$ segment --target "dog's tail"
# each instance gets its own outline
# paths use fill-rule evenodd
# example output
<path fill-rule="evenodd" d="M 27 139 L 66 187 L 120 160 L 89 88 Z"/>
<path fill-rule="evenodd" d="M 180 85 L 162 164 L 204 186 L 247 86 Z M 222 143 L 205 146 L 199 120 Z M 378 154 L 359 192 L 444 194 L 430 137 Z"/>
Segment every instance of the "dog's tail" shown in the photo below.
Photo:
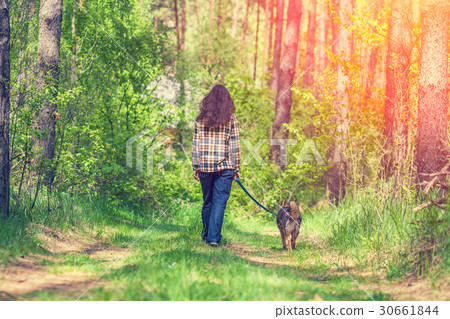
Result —
<path fill-rule="evenodd" d="M 294 219 L 298 219 L 298 218 L 300 214 L 298 206 L 295 201 L 290 201 L 289 206 L 290 206 L 291 214 L 292 218 Z"/>

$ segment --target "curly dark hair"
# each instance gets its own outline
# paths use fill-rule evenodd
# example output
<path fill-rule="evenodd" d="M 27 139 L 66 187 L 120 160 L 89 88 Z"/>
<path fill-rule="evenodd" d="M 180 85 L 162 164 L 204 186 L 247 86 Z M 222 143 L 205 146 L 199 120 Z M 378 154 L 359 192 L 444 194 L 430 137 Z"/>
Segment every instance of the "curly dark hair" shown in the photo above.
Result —
<path fill-rule="evenodd" d="M 198 116 L 197 115 L 197 120 L 207 127 L 214 128 L 219 126 L 224 125 L 228 122 L 231 116 L 235 111 L 235 106 L 229 92 L 225 86 L 219 84 L 214 86 L 210 92 L 206 95 L 200 104 L 200 112 Z"/>

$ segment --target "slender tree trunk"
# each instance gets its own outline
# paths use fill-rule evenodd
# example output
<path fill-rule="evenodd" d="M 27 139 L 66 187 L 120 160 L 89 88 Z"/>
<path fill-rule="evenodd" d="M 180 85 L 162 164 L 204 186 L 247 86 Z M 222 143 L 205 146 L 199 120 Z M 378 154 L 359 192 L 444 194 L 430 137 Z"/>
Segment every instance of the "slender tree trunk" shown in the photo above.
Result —
<path fill-rule="evenodd" d="M 177 42 L 177 51 L 179 52 L 181 49 L 181 38 L 179 21 L 178 12 L 178 1 L 176 0 L 174 0 L 174 8 L 173 6 L 175 21 L 175 26 Z"/>
<path fill-rule="evenodd" d="M 42 150 L 42 156 L 39 156 L 44 172 L 44 184 L 49 187 L 52 185 L 54 176 L 53 160 L 55 151 L 55 126 L 58 116 L 56 104 L 54 102 L 57 96 L 58 81 L 59 73 L 60 49 L 61 28 L 62 16 L 62 0 L 42 0 L 39 13 L 39 27 L 36 81 L 37 79 L 37 90 L 43 94 L 43 100 L 42 107 L 35 120 L 35 128 L 38 132 L 34 146 L 36 151 L 40 153 Z M 44 93 L 48 89 L 51 93 L 49 95 Z"/>
<path fill-rule="evenodd" d="M 370 49 L 369 59 L 367 65 L 367 78 L 365 90 L 365 100 L 364 104 L 367 105 L 368 101 L 372 98 L 372 90 L 375 83 L 376 69 L 377 64 L 378 56 L 380 49 L 378 45 Z M 378 26 L 378 15 L 383 4 L 378 2 L 374 4 L 372 11 L 372 20 L 377 22 Z M 372 32 L 375 33 L 377 32 L 376 27 L 372 27 Z"/>
<path fill-rule="evenodd" d="M 388 50 L 386 64 L 386 93 L 384 119 L 385 155 L 383 156 L 382 163 L 384 171 L 384 177 L 387 178 L 393 175 L 395 170 L 402 166 L 402 162 L 406 155 L 406 147 L 407 123 L 409 119 L 408 90 L 408 78 L 410 62 L 411 46 L 411 28 L 409 22 L 411 0 L 392 0 L 391 15 L 389 23 L 388 46 Z"/>
<path fill-rule="evenodd" d="M 264 28 L 264 45 L 263 50 L 262 61 L 263 69 L 262 67 L 263 72 L 263 74 L 267 68 L 268 70 L 268 63 L 267 59 L 269 58 L 269 43 L 270 23 L 270 0 L 265 0 L 264 3 L 264 15 L 265 19 Z"/>
<path fill-rule="evenodd" d="M 72 18 L 71 24 L 72 30 L 72 59 L 71 72 L 71 76 L 72 83 L 73 85 L 76 81 L 76 74 L 77 56 L 76 58 L 77 52 L 76 31 L 76 16 L 77 6 L 75 2 L 73 3 Z"/>
<path fill-rule="evenodd" d="M 241 0 L 235 0 L 233 6 L 233 10 L 232 27 L 231 36 L 234 38 L 236 38 L 237 33 L 237 29 L 239 20 L 239 12 Z"/>
<path fill-rule="evenodd" d="M 331 24 L 332 46 L 332 53 L 336 56 L 338 53 L 338 46 L 339 48 L 338 40 L 340 28 L 338 21 L 340 16 L 340 0 L 331 0 L 330 5 L 330 14 Z"/>
<path fill-rule="evenodd" d="M 9 215 L 10 187 L 10 174 L 9 143 L 9 123 L 10 101 L 10 18 L 9 5 L 7 0 L 0 0 L 0 85 L 0 216 L 2 215 L 8 217 Z"/>
<path fill-rule="evenodd" d="M 351 54 L 353 55 L 355 52 L 355 36 L 353 32 L 352 31 L 351 44 Z M 351 14 L 353 15 L 357 7 L 357 5 L 356 0 L 352 0 L 352 9 L 350 13 Z"/>
<path fill-rule="evenodd" d="M 269 8 L 269 34 L 267 40 L 268 38 L 268 49 L 266 57 L 267 58 L 269 62 L 267 64 L 267 71 L 271 73 L 272 68 L 271 67 L 270 59 L 272 56 L 273 36 L 274 13 L 274 2 L 272 2 L 276 0 L 267 0 Z"/>
<path fill-rule="evenodd" d="M 254 63 L 254 69 L 253 76 L 253 80 L 256 81 L 257 60 L 258 54 L 258 41 L 260 17 L 260 5 L 258 1 L 257 6 L 257 23 L 256 27 L 255 44 Z"/>
<path fill-rule="evenodd" d="M 311 0 L 311 8 L 308 12 L 308 25 L 307 46 L 307 50 L 305 64 L 305 73 L 303 77 L 303 83 L 304 87 L 312 87 L 313 81 L 312 73 L 313 69 L 314 57 L 315 35 L 316 31 L 316 0 Z"/>
<path fill-rule="evenodd" d="M 22 19 L 20 19 L 20 24 L 28 24 L 28 28 L 26 28 L 26 33 L 24 36 L 25 40 L 23 46 L 20 50 L 19 55 L 19 73 L 16 80 L 16 84 L 18 88 L 15 98 L 13 98 L 15 106 L 19 108 L 23 105 L 23 102 L 25 98 L 25 89 L 27 77 L 27 67 L 23 65 L 26 58 L 26 48 L 28 44 L 29 38 L 33 28 L 32 27 L 33 21 L 30 19 L 33 17 L 36 7 L 36 3 L 33 1 L 28 1 L 24 9 L 21 13 Z"/>
<path fill-rule="evenodd" d="M 336 206 L 343 199 L 346 193 L 347 169 L 348 164 L 347 155 L 347 145 L 349 125 L 348 118 L 348 109 L 349 99 L 347 91 L 347 87 L 349 80 L 348 74 L 346 72 L 343 64 L 349 60 L 351 53 L 351 34 L 346 34 L 339 40 L 338 45 L 337 52 L 342 62 L 338 66 L 336 93 L 337 98 L 335 103 L 336 115 L 336 135 L 332 158 L 332 166 L 328 172 L 327 177 L 327 186 L 330 199 Z M 346 26 L 350 24 L 349 15 L 352 9 L 352 0 L 341 0 L 339 13 L 340 25 L 340 34 L 344 33 Z"/>
<path fill-rule="evenodd" d="M 372 48 L 370 51 L 369 59 L 367 67 L 367 79 L 365 91 L 365 104 L 366 106 L 368 102 L 372 97 L 373 87 L 375 83 L 375 78 L 377 62 L 379 50 L 379 46 Z"/>
<path fill-rule="evenodd" d="M 214 32 L 213 24 L 214 10 L 215 1 L 214 0 L 210 0 L 209 3 L 209 16 L 210 18 L 208 19 L 209 23 L 209 27 L 208 46 L 208 64 L 211 64 L 214 59 L 214 50 L 213 46 Z"/>
<path fill-rule="evenodd" d="M 70 69 L 70 77 L 71 87 L 75 88 L 77 81 L 77 62 L 78 64 L 77 56 L 78 46 L 77 48 L 76 27 L 76 22 L 77 2 L 73 2 L 72 5 L 71 34 L 72 34 L 72 53 Z M 77 102 L 73 101 L 68 104 L 67 108 L 67 112 L 65 116 L 66 122 L 61 125 L 60 135 L 60 139 L 58 155 L 56 156 L 55 165 L 57 166 L 60 159 L 64 136 L 66 126 L 65 124 L 72 120 L 72 126 L 76 127 L 80 126 L 77 120 L 76 107 L 76 103 Z M 79 132 L 76 132 L 73 137 L 74 143 L 79 137 Z M 142 9 L 142 2 L 141 7 Z M 82 3 L 79 4 L 82 5 Z"/>
<path fill-rule="evenodd" d="M 448 97 L 449 84 L 448 77 L 448 56 L 450 4 L 448 1 L 435 0 L 424 0 L 422 4 L 421 16 L 422 22 L 422 35 L 421 66 L 419 88 L 418 121 L 418 135 L 416 143 L 417 155 L 416 159 L 418 176 L 420 181 L 427 181 L 432 178 L 423 174 L 428 174 L 440 171 L 445 164 L 445 159 L 441 151 L 441 142 L 447 143 L 447 120 L 449 104 Z"/>
<path fill-rule="evenodd" d="M 365 92 L 364 105 L 367 105 L 369 101 L 372 97 L 372 89 L 375 82 L 375 77 L 379 47 L 375 46 L 370 49 L 369 57 L 366 68 L 367 72 L 367 79 L 365 88 Z M 376 20 L 379 10 L 380 6 L 375 3 L 372 13 L 372 20 Z M 371 27 L 373 33 L 375 33 L 377 28 Z"/>
<path fill-rule="evenodd" d="M 159 16 L 157 15 L 155 15 L 154 25 L 154 29 L 157 30 L 159 23 Z M 158 0 L 155 3 L 155 8 L 158 9 L 160 5 L 160 1 Z"/>
<path fill-rule="evenodd" d="M 221 26 L 222 18 L 222 14 L 223 0 L 218 0 L 217 13 L 215 17 L 210 17 L 211 19 L 215 18 L 217 26 L 217 30 L 220 30 Z"/>
<path fill-rule="evenodd" d="M 276 109 L 273 124 L 272 139 L 286 139 L 289 131 L 282 129 L 284 123 L 289 123 L 290 119 L 290 113 L 292 101 L 292 92 L 290 88 L 294 80 L 298 46 L 301 17 L 301 11 L 302 5 L 301 0 L 289 0 L 286 31 L 284 39 L 284 47 L 282 60 L 280 68 L 280 76 L 278 86 L 278 99 L 276 103 Z M 280 146 L 273 146 L 271 149 L 271 160 L 280 165 Z"/>
<path fill-rule="evenodd" d="M 187 11 L 186 4 L 186 0 L 181 0 L 181 30 L 180 45 L 180 49 L 183 50 L 185 49 L 185 43 L 186 25 L 186 9 Z"/>
<path fill-rule="evenodd" d="M 319 17 L 318 26 L 317 49 L 317 53 L 319 61 L 316 66 L 316 73 L 320 75 L 325 70 L 326 66 L 327 57 L 325 53 L 327 42 L 326 24 L 327 12 L 327 8 L 324 0 L 318 0 L 319 4 Z"/>
<path fill-rule="evenodd" d="M 276 27 L 275 36 L 274 51 L 273 60 L 272 75 L 271 79 L 270 88 L 273 93 L 277 92 L 279 77 L 280 69 L 281 47 L 283 27 L 284 5 L 284 0 L 277 0 L 277 6 Z"/>
<path fill-rule="evenodd" d="M 227 7 L 227 0 L 222 0 L 221 2 L 220 19 L 220 24 L 222 27 L 223 32 L 225 32 L 226 27 L 225 25 L 226 21 Z"/>
<path fill-rule="evenodd" d="M 248 25 L 248 17 L 250 5 L 250 0 L 247 0 L 246 11 L 243 24 L 243 28 L 241 38 L 241 48 L 245 45 L 246 35 L 247 37 Z"/>
<path fill-rule="evenodd" d="M 195 0 L 195 7 L 197 19 L 198 33 L 198 41 L 199 43 L 200 59 L 203 66 L 205 63 L 205 61 L 203 49 L 202 30 L 201 16 L 199 7 L 198 2 L 198 0 Z"/>
<path fill-rule="evenodd" d="M 30 83 L 28 59 L 27 56 L 27 48 L 32 40 L 34 31 L 32 17 L 34 16 L 36 8 L 36 2 L 29 0 L 24 6 L 19 23 L 26 26 L 24 32 L 22 41 L 20 43 L 18 63 L 17 71 L 18 75 L 14 84 L 13 85 L 17 88 L 15 94 L 12 98 L 13 101 L 12 106 L 13 110 L 15 106 L 16 112 L 12 111 L 11 124 L 12 128 L 10 146 L 10 155 L 13 159 L 16 153 L 15 142 L 17 123 L 18 112 L 24 105 L 27 89 Z M 29 160 L 26 157 L 24 161 Z M 14 87 L 12 89 L 14 92 Z"/>

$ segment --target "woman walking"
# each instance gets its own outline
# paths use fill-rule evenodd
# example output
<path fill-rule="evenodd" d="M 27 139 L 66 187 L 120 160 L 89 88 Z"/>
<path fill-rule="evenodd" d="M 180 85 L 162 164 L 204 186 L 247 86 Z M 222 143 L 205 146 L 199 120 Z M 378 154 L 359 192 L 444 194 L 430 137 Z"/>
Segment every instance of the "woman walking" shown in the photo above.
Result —
<path fill-rule="evenodd" d="M 235 109 L 234 103 L 227 89 L 222 85 L 216 85 L 202 101 L 200 105 L 200 112 L 195 122 L 192 156 L 194 175 L 195 180 L 200 180 L 203 194 L 203 202 L 202 215 L 203 229 L 201 235 L 202 239 L 212 246 L 218 246 L 222 237 L 221 232 L 224 217 L 224 213 L 231 189 L 233 179 L 240 176 L 240 144 L 237 120 L 234 115 Z"/>

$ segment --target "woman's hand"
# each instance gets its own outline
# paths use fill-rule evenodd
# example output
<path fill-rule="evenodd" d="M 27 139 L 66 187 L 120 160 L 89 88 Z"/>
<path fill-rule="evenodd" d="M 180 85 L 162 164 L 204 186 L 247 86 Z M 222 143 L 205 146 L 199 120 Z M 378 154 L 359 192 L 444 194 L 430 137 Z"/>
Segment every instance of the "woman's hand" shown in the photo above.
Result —
<path fill-rule="evenodd" d="M 199 170 L 197 170 L 193 172 L 193 176 L 196 181 L 197 181 L 201 180 L 199 178 Z"/>
<path fill-rule="evenodd" d="M 235 181 L 238 177 L 240 180 L 240 172 L 235 172 L 234 175 L 234 179 Z"/>

